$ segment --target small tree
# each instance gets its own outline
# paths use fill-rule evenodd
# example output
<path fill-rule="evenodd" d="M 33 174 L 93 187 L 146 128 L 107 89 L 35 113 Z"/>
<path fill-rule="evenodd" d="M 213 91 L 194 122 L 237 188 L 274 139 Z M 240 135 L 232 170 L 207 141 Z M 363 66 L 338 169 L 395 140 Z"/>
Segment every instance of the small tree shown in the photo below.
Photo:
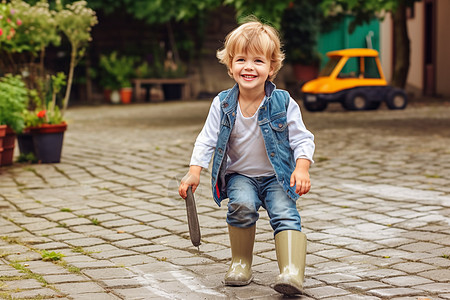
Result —
<path fill-rule="evenodd" d="M 71 46 L 71 56 L 66 92 L 63 101 L 63 106 L 62 113 L 63 115 L 68 106 L 75 67 L 84 55 L 89 41 L 91 41 L 91 29 L 98 21 L 95 12 L 91 9 L 87 7 L 87 1 L 79 1 L 66 5 L 64 10 L 60 0 L 57 0 L 57 9 L 58 11 L 55 18 L 61 31 L 62 31 L 69 41 Z"/>

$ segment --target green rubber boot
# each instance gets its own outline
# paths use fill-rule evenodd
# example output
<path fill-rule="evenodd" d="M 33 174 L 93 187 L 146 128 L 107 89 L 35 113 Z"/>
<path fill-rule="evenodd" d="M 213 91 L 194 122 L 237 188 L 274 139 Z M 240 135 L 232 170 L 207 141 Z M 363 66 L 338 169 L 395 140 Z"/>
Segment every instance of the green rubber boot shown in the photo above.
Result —
<path fill-rule="evenodd" d="M 231 286 L 241 286 L 248 285 L 252 281 L 253 277 L 251 268 L 253 255 L 253 250 L 256 226 L 255 225 L 249 228 L 239 228 L 228 225 L 232 256 L 231 264 L 228 271 L 225 276 L 225 284 Z"/>
<path fill-rule="evenodd" d="M 303 294 L 303 286 L 306 258 L 306 246 L 307 242 L 305 234 L 299 231 L 291 230 L 287 230 L 278 233 L 275 237 L 276 254 L 280 273 L 277 278 L 274 288 L 276 291 L 285 295 L 290 295 Z"/>

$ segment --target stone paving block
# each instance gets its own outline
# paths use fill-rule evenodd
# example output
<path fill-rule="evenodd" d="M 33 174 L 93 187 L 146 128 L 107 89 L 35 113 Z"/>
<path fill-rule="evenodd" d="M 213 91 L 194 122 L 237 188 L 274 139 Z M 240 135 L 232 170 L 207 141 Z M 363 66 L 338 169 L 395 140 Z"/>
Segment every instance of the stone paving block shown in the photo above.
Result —
<path fill-rule="evenodd" d="M 419 290 L 420 289 L 408 288 L 404 288 L 398 287 L 400 288 L 394 288 L 378 289 L 370 290 L 369 293 L 379 297 L 386 297 L 390 298 L 404 296 L 419 296 L 423 294 L 423 291 Z"/>
<path fill-rule="evenodd" d="M 355 294 L 353 295 L 348 295 L 336 297 L 333 297 L 333 300 L 378 300 L 382 299 L 374 296 L 360 295 Z M 413 300 L 418 300 L 419 299 L 415 299 Z M 398 299 L 396 300 L 401 300 L 399 299 Z M 405 298 L 404 300 L 406 300 Z M 414 299 L 410 299 L 412 300 Z"/>
<path fill-rule="evenodd" d="M 58 275 L 43 275 L 44 280 L 48 283 L 51 284 L 67 283 L 78 282 L 85 282 L 89 280 L 89 278 L 75 274 L 60 274 Z"/>
<path fill-rule="evenodd" d="M 164 236 L 167 236 L 171 234 L 169 231 L 162 229 L 151 229 L 151 230 L 136 232 L 135 235 L 144 239 L 147 239 L 152 240 L 152 239 Z"/>
<path fill-rule="evenodd" d="M 90 219 L 96 219 L 101 222 L 105 222 L 109 221 L 118 220 L 122 218 L 117 214 L 111 213 L 97 213 L 99 214 L 94 214 L 89 216 Z"/>
<path fill-rule="evenodd" d="M 155 259 L 145 255 L 132 255 L 128 256 L 122 256 L 109 259 L 115 264 L 119 266 L 129 266 L 140 265 L 153 262 L 154 260 Z M 160 258 L 163 259 L 165 258 Z"/>
<path fill-rule="evenodd" d="M 375 269 L 371 270 L 363 270 L 357 274 L 363 278 L 373 280 L 380 280 L 384 278 L 396 276 L 408 275 L 406 273 L 398 270 L 390 269 Z"/>
<path fill-rule="evenodd" d="M 369 280 L 365 281 L 345 282 L 338 284 L 339 287 L 346 288 L 354 289 L 364 291 L 381 288 L 386 288 L 390 287 L 390 286 L 386 284 L 379 281 L 372 280 Z"/>
<path fill-rule="evenodd" d="M 138 287 L 142 286 L 140 282 L 137 280 L 133 278 L 121 278 L 117 279 L 107 279 L 99 281 L 103 284 L 103 285 L 109 289 L 127 288 Z"/>
<path fill-rule="evenodd" d="M 71 219 L 66 219 L 59 222 L 62 224 L 64 224 L 64 226 L 70 226 L 70 227 L 74 226 L 87 225 L 92 224 L 92 221 L 88 219 L 84 218 L 76 217 Z"/>
<path fill-rule="evenodd" d="M 130 239 L 134 237 L 133 235 L 129 234 L 126 233 L 121 230 L 117 230 L 116 232 L 100 236 L 105 240 L 110 242 L 113 241 L 118 241 L 128 239 Z"/>
<path fill-rule="evenodd" d="M 101 292 L 99 293 L 105 292 L 103 288 L 97 284 L 92 282 L 72 282 L 70 283 L 61 283 L 52 285 L 55 287 L 55 288 L 63 293 L 71 295 L 81 294 L 92 293 Z"/>
<path fill-rule="evenodd" d="M 188 266 L 202 264 L 202 265 L 214 263 L 214 261 L 204 257 L 200 257 L 194 256 L 195 257 L 181 258 L 176 257 L 170 258 L 168 258 L 168 261 L 176 265 L 183 266 Z"/>
<path fill-rule="evenodd" d="M 54 227 L 56 228 L 51 228 L 44 230 L 40 232 L 40 235 L 45 236 L 51 236 L 60 234 L 69 233 L 70 231 L 65 228 L 61 227 Z"/>
<path fill-rule="evenodd" d="M 51 263 L 53 262 L 35 261 L 29 261 L 25 263 L 21 263 L 21 265 L 32 271 L 33 273 L 50 275 L 51 274 L 67 274 L 70 272 L 58 265 Z"/>
<path fill-rule="evenodd" d="M 135 225 L 127 226 L 120 227 L 120 230 L 125 232 L 133 234 L 134 233 L 147 230 L 152 230 L 153 228 L 149 226 L 140 224 L 139 225 Z"/>
<path fill-rule="evenodd" d="M 4 236 L 9 234 L 10 233 L 19 232 L 17 231 L 22 231 L 22 228 L 19 227 L 14 225 L 2 225 L 1 235 L 2 234 Z"/>
<path fill-rule="evenodd" d="M 94 260 L 92 261 L 81 261 L 71 262 L 70 264 L 73 266 L 83 270 L 84 269 L 93 269 L 100 268 L 115 267 L 117 266 L 113 263 L 107 260 Z"/>
<path fill-rule="evenodd" d="M 347 274 L 338 273 L 334 273 L 332 274 L 327 274 L 314 276 L 315 279 L 319 280 L 328 284 L 334 284 L 348 282 L 355 282 L 360 281 L 360 277 Z"/>
<path fill-rule="evenodd" d="M 83 216 L 88 217 L 90 216 L 104 213 L 104 211 L 99 209 L 91 208 L 82 208 L 84 209 L 79 209 L 73 210 L 73 213 L 79 216 Z"/>
<path fill-rule="evenodd" d="M 85 238 L 76 239 L 72 239 L 67 241 L 68 244 L 75 247 L 87 247 L 97 245 L 104 243 L 104 240 L 97 238 L 91 238 L 83 237 Z"/>
<path fill-rule="evenodd" d="M 53 207 L 41 207 L 39 208 L 31 209 L 27 210 L 27 213 L 31 215 L 35 215 L 38 216 L 52 214 L 58 212 L 59 210 Z"/>
<path fill-rule="evenodd" d="M 39 222 L 23 224 L 22 226 L 29 231 L 34 232 L 39 232 L 43 230 L 55 227 L 58 224 L 52 223 L 54 222 L 49 222 L 43 219 L 41 220 L 37 221 Z"/>
<path fill-rule="evenodd" d="M 349 292 L 343 289 L 338 288 L 331 286 L 322 286 L 324 287 L 319 287 L 307 289 L 305 289 L 305 292 L 309 295 L 315 298 L 319 298 L 335 297 L 340 296 L 347 295 L 350 293 Z"/>
<path fill-rule="evenodd" d="M 160 288 L 150 286 L 146 286 L 146 287 L 139 288 L 117 289 L 111 290 L 116 294 L 122 299 L 142 299 L 143 295 L 145 295 L 145 299 L 160 299 L 169 298 L 170 300 L 171 294 L 165 292 L 165 291 L 158 289 Z"/>
<path fill-rule="evenodd" d="M 85 293 L 81 294 L 73 295 L 71 297 L 72 300 L 116 300 L 122 299 L 110 293 L 105 293 L 107 292 L 103 293 Z"/>
<path fill-rule="evenodd" d="M 82 273 L 91 278 L 95 280 L 116 279 L 123 278 L 127 278 L 134 277 L 133 273 L 124 268 L 117 267 L 115 268 L 109 268 L 91 269 L 87 269 L 82 271 Z"/>
<path fill-rule="evenodd" d="M 58 234 L 52 235 L 52 239 L 58 240 L 60 241 L 64 241 L 74 239 L 80 239 L 85 237 L 84 235 L 77 233 L 71 232 L 67 232 L 69 233 Z"/>
<path fill-rule="evenodd" d="M 58 298 L 62 295 L 49 288 L 37 288 L 35 289 L 27 290 L 14 293 L 11 294 L 12 299 L 28 299 L 32 298 L 36 299 L 43 298 Z"/>
<path fill-rule="evenodd" d="M 437 270 L 432 270 L 419 273 L 418 275 L 428 278 L 434 281 L 435 282 L 446 282 L 450 284 L 450 269 L 435 269 Z"/>
<path fill-rule="evenodd" d="M 139 224 L 139 222 L 134 220 L 128 219 L 118 219 L 120 220 L 115 220 L 104 222 L 101 223 L 102 226 L 108 228 L 116 228 L 130 225 L 134 225 Z"/>
<path fill-rule="evenodd" d="M 13 290 L 25 290 L 36 289 L 40 289 L 42 288 L 42 284 L 38 281 L 34 279 L 19 279 L 21 280 L 11 281 L 3 281 L 4 285 L 3 284 L 2 289 Z"/>
<path fill-rule="evenodd" d="M 394 268 L 411 274 L 415 274 L 422 273 L 422 272 L 434 269 L 434 267 L 428 264 L 426 264 L 418 262 L 404 262 L 406 263 L 402 263 L 391 266 Z"/>
<path fill-rule="evenodd" d="M 441 257 L 434 257 L 432 258 L 428 258 L 423 260 L 423 262 L 429 264 L 445 268 L 450 268 L 450 259 Z"/>
<path fill-rule="evenodd" d="M 117 257 L 133 255 L 138 254 L 133 251 L 131 251 L 123 249 L 117 249 L 113 250 L 103 251 L 96 253 L 94 253 L 90 254 L 90 256 L 96 259 L 109 259 Z"/>
<path fill-rule="evenodd" d="M 421 242 L 416 242 L 418 243 L 413 243 L 399 247 L 399 249 L 412 252 L 426 252 L 435 249 L 440 248 L 444 248 L 440 245 L 431 243 Z"/>
<path fill-rule="evenodd" d="M 396 277 L 393 277 L 380 280 L 385 283 L 387 283 L 394 286 L 403 287 L 412 287 L 433 282 L 433 281 L 430 280 L 426 278 L 418 276 L 400 276 Z M 422 276 L 422 273 L 418 274 Z"/>
<path fill-rule="evenodd" d="M 115 246 L 122 248 L 129 248 L 141 246 L 150 244 L 151 243 L 149 240 L 145 239 L 135 238 L 131 238 L 133 239 L 129 239 L 117 241 L 112 243 Z"/>
<path fill-rule="evenodd" d="M 152 242 L 156 244 L 166 245 L 176 247 L 181 249 L 185 249 L 191 247 L 192 247 L 192 243 L 189 238 L 185 238 L 178 236 L 173 235 L 170 235 L 166 236 L 152 239 Z"/>
<path fill-rule="evenodd" d="M 326 250 L 320 251 L 315 253 L 316 255 L 324 257 L 328 259 L 334 259 L 346 257 L 356 255 L 356 252 L 344 249 L 329 249 L 331 250 Z"/>
<path fill-rule="evenodd" d="M 159 252 L 163 250 L 167 249 L 167 247 L 162 245 L 146 245 L 144 246 L 134 247 L 130 249 L 132 250 L 140 253 L 149 254 L 147 253 Z"/>
<path fill-rule="evenodd" d="M 22 252 L 14 254 L 8 255 L 5 258 L 10 261 L 13 262 L 27 261 L 34 260 L 39 260 L 42 258 L 41 254 L 33 251 L 25 251 L 27 252 Z"/>

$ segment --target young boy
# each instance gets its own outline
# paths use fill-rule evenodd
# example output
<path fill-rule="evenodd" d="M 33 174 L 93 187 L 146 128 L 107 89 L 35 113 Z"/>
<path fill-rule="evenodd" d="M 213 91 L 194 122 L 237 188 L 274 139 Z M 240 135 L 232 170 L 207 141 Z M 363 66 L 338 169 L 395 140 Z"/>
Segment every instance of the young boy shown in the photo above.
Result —
<path fill-rule="evenodd" d="M 198 187 L 201 168 L 207 168 L 214 152 L 212 171 L 213 198 L 219 206 L 222 200 L 229 198 L 227 217 L 232 256 L 231 266 L 225 276 L 225 285 L 240 286 L 249 284 L 253 278 L 251 269 L 256 222 L 259 216 L 258 211 L 261 206 L 267 210 L 274 233 L 277 259 L 280 272 L 274 286 L 274 290 L 287 295 L 302 294 L 306 253 L 306 236 L 301 231 L 301 219 L 296 206 L 296 199 L 310 190 L 309 170 L 315 148 L 313 136 L 304 126 L 298 104 L 284 90 L 277 90 L 272 82 L 281 67 L 284 56 L 281 50 L 280 39 L 275 29 L 258 21 L 252 21 L 239 26 L 226 37 L 224 48 L 216 53 L 219 61 L 227 66 L 229 75 L 237 82 L 233 88 L 220 93 L 214 98 L 205 124 L 195 143 L 188 174 L 183 178 L 179 187 L 179 195 L 185 199 L 188 187 L 192 186 L 193 192 Z"/>

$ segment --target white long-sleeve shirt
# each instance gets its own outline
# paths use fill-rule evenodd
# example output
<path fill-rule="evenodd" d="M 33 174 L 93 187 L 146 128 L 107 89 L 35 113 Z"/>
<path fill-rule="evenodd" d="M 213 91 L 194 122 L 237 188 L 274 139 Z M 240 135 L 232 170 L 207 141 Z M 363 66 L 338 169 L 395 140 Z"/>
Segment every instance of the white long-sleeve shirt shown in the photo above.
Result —
<path fill-rule="evenodd" d="M 251 117 L 244 117 L 238 104 L 236 119 L 228 144 L 227 173 L 235 172 L 252 177 L 273 175 L 275 172 L 270 162 L 265 149 L 263 136 L 258 124 L 258 111 Z M 209 113 L 203 128 L 196 140 L 193 152 L 191 158 L 190 165 L 195 165 L 207 168 L 211 160 L 217 142 L 220 126 L 220 100 L 218 96 L 213 99 Z M 307 130 L 303 122 L 298 104 L 291 97 L 286 114 L 288 127 L 290 146 L 294 153 L 294 159 L 304 158 L 313 162 L 313 155 L 315 148 L 313 134 Z"/>

